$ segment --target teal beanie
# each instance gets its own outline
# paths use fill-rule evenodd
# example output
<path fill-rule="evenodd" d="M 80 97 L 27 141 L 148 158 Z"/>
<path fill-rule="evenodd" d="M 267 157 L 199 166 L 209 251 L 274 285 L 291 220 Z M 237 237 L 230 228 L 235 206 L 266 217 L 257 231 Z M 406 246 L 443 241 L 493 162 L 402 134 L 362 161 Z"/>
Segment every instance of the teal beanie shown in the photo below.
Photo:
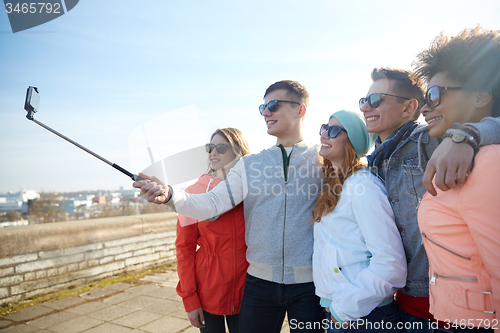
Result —
<path fill-rule="evenodd" d="M 362 116 L 357 112 L 342 110 L 333 113 L 329 118 L 335 117 L 339 121 L 343 128 L 347 131 L 348 137 L 358 157 L 362 157 L 366 155 L 366 154 L 374 144 L 375 140 L 377 136 L 375 134 L 366 132 L 366 128 L 365 121 Z"/>

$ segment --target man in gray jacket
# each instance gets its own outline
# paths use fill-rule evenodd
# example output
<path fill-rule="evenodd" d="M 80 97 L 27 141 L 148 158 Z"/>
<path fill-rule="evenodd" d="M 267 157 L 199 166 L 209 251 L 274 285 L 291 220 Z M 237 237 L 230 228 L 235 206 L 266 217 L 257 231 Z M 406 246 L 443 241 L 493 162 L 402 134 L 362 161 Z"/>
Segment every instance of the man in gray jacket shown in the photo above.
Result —
<path fill-rule="evenodd" d="M 266 123 L 268 134 L 277 137 L 276 145 L 259 153 L 242 157 L 231 170 L 226 179 L 209 193 L 193 195 L 180 190 L 166 187 L 155 177 L 142 176 L 153 181 L 147 185 L 144 181 L 135 182 L 134 187 L 141 188 L 141 193 L 149 202 L 173 204 L 178 213 L 200 220 L 207 220 L 231 209 L 243 201 L 246 230 L 247 258 L 249 265 L 240 317 L 241 332 L 279 332 L 286 313 L 292 330 L 298 332 L 322 332 L 323 309 L 319 306 L 312 279 L 313 226 L 311 222 L 316 198 L 321 191 L 323 175 L 317 157 L 317 146 L 303 143 L 303 121 L 307 110 L 309 95 L 304 86 L 295 81 L 280 81 L 271 85 L 265 92 L 264 103 L 258 108 Z"/>

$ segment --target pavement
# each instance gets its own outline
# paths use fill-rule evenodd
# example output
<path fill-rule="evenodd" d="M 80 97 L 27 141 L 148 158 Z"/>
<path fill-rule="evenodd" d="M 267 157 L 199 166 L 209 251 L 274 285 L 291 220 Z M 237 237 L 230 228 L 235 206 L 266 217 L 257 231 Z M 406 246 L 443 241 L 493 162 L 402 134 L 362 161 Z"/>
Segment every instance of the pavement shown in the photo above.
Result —
<path fill-rule="evenodd" d="M 120 282 L 73 297 L 64 298 L 59 300 L 38 304 L 6 316 L 0 316 L 0 333 L 76 333 L 80 332 L 91 333 L 120 333 L 124 332 L 137 333 L 176 333 L 180 332 L 193 333 L 200 333 L 199 329 L 191 326 L 183 306 L 182 301 L 175 290 L 178 280 L 177 272 L 173 270 L 147 276 L 141 279 L 141 284 L 124 283 Z M 286 320 L 280 332 L 289 332 Z"/>

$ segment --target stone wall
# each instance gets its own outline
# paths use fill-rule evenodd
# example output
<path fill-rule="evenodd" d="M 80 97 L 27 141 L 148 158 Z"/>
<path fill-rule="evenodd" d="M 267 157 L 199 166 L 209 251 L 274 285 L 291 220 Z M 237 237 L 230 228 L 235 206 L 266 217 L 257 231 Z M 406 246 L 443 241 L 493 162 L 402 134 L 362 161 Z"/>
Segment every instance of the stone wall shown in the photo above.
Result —
<path fill-rule="evenodd" d="M 162 262 L 174 262 L 175 256 L 176 213 L 161 213 L 144 215 L 43 224 L 6 228 L 0 229 L 0 304 L 19 301 L 32 296 L 83 283 L 90 280 L 110 276 L 123 271 L 141 269 L 152 264 Z"/>

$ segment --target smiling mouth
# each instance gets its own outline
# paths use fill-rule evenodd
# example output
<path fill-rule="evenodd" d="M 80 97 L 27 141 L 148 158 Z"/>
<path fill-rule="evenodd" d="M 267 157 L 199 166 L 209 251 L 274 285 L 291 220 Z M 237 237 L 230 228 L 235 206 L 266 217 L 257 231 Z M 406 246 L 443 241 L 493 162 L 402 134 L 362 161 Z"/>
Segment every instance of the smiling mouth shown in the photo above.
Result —
<path fill-rule="evenodd" d="M 267 121 L 267 125 L 269 125 L 273 124 L 277 122 L 276 120 L 269 120 L 271 121 Z"/>
<path fill-rule="evenodd" d="M 328 144 L 324 143 L 323 144 L 322 142 L 321 147 L 331 148 L 332 146 Z"/>
<path fill-rule="evenodd" d="M 379 118 L 379 116 L 371 116 L 366 118 L 366 122 L 370 122 L 375 120 Z"/>
<path fill-rule="evenodd" d="M 440 116 L 438 117 L 436 117 L 428 120 L 426 119 L 427 124 L 431 124 L 442 119 L 444 117 Z"/>

